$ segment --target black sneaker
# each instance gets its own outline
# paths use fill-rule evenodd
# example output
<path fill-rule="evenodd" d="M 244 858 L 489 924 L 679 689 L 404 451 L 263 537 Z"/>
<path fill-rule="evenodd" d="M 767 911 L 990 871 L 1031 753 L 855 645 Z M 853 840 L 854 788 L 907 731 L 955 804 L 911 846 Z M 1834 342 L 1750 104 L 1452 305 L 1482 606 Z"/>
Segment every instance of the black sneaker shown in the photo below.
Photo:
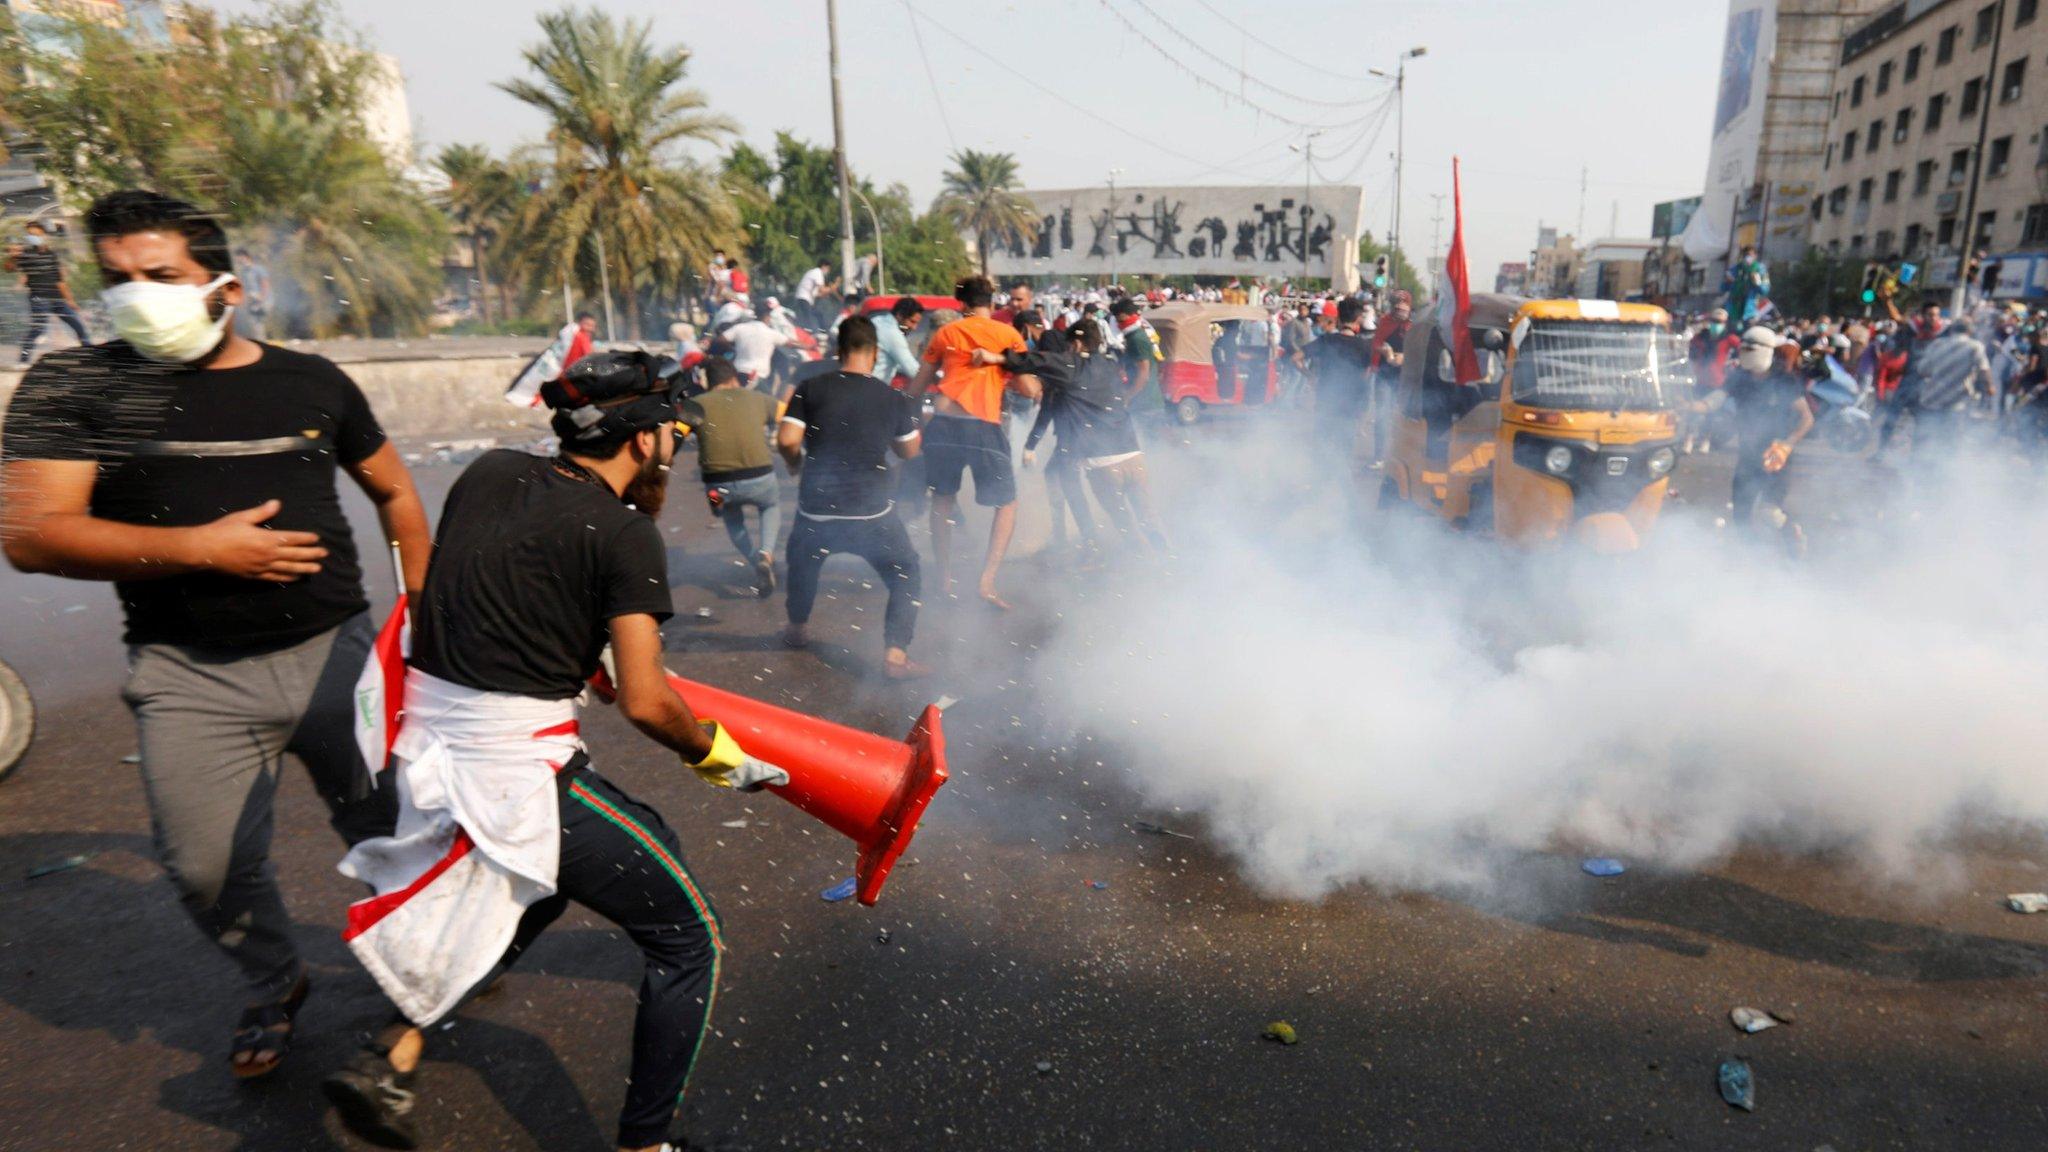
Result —
<path fill-rule="evenodd" d="M 345 1067 L 327 1077 L 321 1086 L 326 1097 L 338 1110 L 346 1126 L 359 1137 L 383 1147 L 410 1150 L 418 1145 L 410 1114 L 416 1099 L 411 1087 L 417 1072 L 400 1073 L 388 1062 L 389 1047 L 373 1043 L 356 1050 Z"/>

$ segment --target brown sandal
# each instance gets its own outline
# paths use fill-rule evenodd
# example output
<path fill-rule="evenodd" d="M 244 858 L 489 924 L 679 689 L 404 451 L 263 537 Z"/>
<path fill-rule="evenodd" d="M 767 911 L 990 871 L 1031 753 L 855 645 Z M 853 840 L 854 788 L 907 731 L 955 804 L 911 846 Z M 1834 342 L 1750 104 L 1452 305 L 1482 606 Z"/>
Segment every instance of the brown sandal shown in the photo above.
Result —
<path fill-rule="evenodd" d="M 250 1080 L 265 1076 L 277 1070 L 290 1049 L 296 1014 L 304 1004 L 310 989 L 309 976 L 303 972 L 289 994 L 283 999 L 245 1008 L 232 1035 L 229 1059 L 231 1071 L 237 1079 Z M 246 1060 L 237 1059 L 245 1055 L 252 1057 Z"/>

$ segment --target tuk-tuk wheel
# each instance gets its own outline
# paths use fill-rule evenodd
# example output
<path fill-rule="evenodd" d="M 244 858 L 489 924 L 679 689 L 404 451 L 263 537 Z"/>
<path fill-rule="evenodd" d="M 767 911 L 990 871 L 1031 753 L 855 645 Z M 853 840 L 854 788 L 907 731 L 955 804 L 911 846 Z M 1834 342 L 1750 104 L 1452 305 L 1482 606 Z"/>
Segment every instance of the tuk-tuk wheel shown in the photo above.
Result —
<path fill-rule="evenodd" d="M 1202 416 L 1203 408 L 1201 401 L 1191 396 L 1181 398 L 1175 405 L 1174 410 L 1177 420 L 1183 425 L 1192 425 L 1198 422 Z"/>

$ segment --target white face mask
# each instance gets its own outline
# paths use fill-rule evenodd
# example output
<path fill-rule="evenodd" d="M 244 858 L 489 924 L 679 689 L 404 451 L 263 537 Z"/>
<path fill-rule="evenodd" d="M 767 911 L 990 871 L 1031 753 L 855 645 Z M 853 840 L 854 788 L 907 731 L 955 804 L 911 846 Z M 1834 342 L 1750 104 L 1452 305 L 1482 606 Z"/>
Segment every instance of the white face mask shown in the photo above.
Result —
<path fill-rule="evenodd" d="M 192 363 L 219 347 L 234 310 L 227 306 L 217 320 L 209 316 L 206 300 L 214 291 L 236 278 L 226 272 L 204 285 L 198 286 L 133 280 L 104 290 L 101 295 L 118 335 L 147 358 L 166 363 Z"/>

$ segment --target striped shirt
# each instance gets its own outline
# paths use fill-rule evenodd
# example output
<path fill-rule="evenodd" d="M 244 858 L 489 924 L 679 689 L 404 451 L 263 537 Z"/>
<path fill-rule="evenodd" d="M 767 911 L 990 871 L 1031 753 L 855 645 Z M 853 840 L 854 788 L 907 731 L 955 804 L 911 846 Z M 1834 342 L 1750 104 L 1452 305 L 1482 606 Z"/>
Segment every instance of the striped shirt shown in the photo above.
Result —
<path fill-rule="evenodd" d="M 1972 381 L 1977 373 L 1989 370 L 1984 344 L 1952 327 L 1932 339 L 1921 339 L 1913 342 L 1901 387 L 1918 408 L 1940 411 L 1957 407 L 1968 399 Z"/>

